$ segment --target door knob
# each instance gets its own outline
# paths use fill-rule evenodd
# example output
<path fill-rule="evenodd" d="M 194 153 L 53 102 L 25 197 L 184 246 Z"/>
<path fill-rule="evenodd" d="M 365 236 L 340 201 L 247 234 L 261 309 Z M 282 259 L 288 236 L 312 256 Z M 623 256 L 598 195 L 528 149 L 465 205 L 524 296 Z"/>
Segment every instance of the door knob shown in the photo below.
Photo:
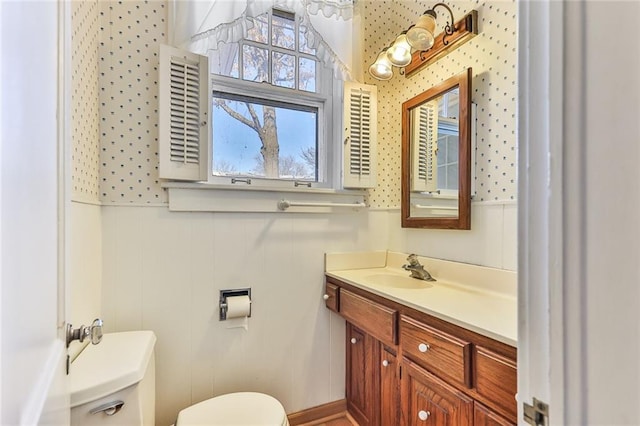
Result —
<path fill-rule="evenodd" d="M 90 328 L 91 342 L 91 343 L 95 345 L 100 343 L 102 339 L 103 335 L 103 320 L 102 320 L 98 318 L 93 321 L 93 322 Z"/>
<path fill-rule="evenodd" d="M 90 338 L 91 343 L 95 345 L 101 342 L 103 335 L 102 326 L 103 328 L 103 321 L 98 318 L 93 321 L 91 326 L 85 326 L 83 325 L 76 329 L 73 328 L 72 324 L 67 324 L 67 329 L 66 344 L 68 348 L 72 341 L 77 340 L 82 343 L 86 338 Z"/>

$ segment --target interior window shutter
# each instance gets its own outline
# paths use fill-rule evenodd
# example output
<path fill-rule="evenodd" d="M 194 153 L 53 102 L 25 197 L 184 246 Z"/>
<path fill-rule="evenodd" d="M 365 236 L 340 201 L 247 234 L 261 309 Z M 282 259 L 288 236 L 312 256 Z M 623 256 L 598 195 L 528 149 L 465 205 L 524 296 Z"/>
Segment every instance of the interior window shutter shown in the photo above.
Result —
<path fill-rule="evenodd" d="M 418 116 L 411 120 L 414 124 L 412 131 L 412 137 L 413 145 L 411 148 L 412 159 L 411 160 L 412 167 L 411 178 L 411 190 L 417 192 L 432 192 L 437 190 L 437 176 L 438 122 L 438 104 L 436 100 L 425 103 L 413 111 Z"/>
<path fill-rule="evenodd" d="M 345 133 L 343 138 L 344 144 L 343 185 L 346 188 L 370 188 L 376 186 L 377 156 L 377 87 L 353 82 L 344 82 L 344 121 Z"/>
<path fill-rule="evenodd" d="M 209 82 L 208 61 L 206 57 L 184 51 L 165 45 L 160 45 L 159 128 L 159 177 L 163 179 L 195 181 L 208 180 L 209 136 Z"/>

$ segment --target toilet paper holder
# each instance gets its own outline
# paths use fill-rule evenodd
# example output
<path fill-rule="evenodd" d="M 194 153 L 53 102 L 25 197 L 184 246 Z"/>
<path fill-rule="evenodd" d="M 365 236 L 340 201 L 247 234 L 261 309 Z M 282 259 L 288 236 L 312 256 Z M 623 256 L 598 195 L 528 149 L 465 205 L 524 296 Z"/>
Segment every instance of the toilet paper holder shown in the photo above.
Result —
<path fill-rule="evenodd" d="M 223 321 L 227 319 L 227 312 L 228 308 L 227 299 L 228 297 L 243 296 L 248 296 L 251 301 L 251 288 L 244 288 L 242 289 L 234 289 L 220 290 L 219 309 L 219 320 Z M 251 307 L 250 305 L 248 317 L 251 317 Z"/>

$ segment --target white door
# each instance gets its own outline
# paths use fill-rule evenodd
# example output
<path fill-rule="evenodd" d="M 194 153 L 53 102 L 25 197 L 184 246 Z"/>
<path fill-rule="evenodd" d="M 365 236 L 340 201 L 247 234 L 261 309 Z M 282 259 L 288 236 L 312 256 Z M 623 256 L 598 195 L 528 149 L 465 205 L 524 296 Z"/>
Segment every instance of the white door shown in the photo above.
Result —
<path fill-rule="evenodd" d="M 519 2 L 519 265 L 519 320 L 518 377 L 519 423 L 524 425 L 522 405 L 535 397 L 549 404 L 549 425 L 640 425 L 640 284 L 640 62 L 640 38 L 635 34 L 640 14 L 640 2 L 614 1 L 562 2 L 544 0 Z"/>
<path fill-rule="evenodd" d="M 0 185 L 0 305 L 0 425 L 69 424 L 69 395 L 66 371 L 65 318 L 65 213 L 68 203 L 66 177 L 68 126 L 67 95 L 64 69 L 68 64 L 67 31 L 68 3 L 53 1 L 0 1 L 1 74 L 0 79 L 1 106 Z"/>

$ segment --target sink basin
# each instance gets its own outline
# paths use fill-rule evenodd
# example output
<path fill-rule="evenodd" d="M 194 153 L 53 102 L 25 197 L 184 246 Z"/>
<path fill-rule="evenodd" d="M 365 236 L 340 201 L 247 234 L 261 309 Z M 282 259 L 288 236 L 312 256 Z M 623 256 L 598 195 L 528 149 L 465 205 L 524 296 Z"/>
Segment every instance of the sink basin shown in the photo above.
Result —
<path fill-rule="evenodd" d="M 364 279 L 369 284 L 383 287 L 387 287 L 407 289 L 424 289 L 433 287 L 433 283 L 413 278 L 409 276 L 398 275 L 396 274 L 385 273 L 383 274 L 376 274 L 365 276 Z"/>

